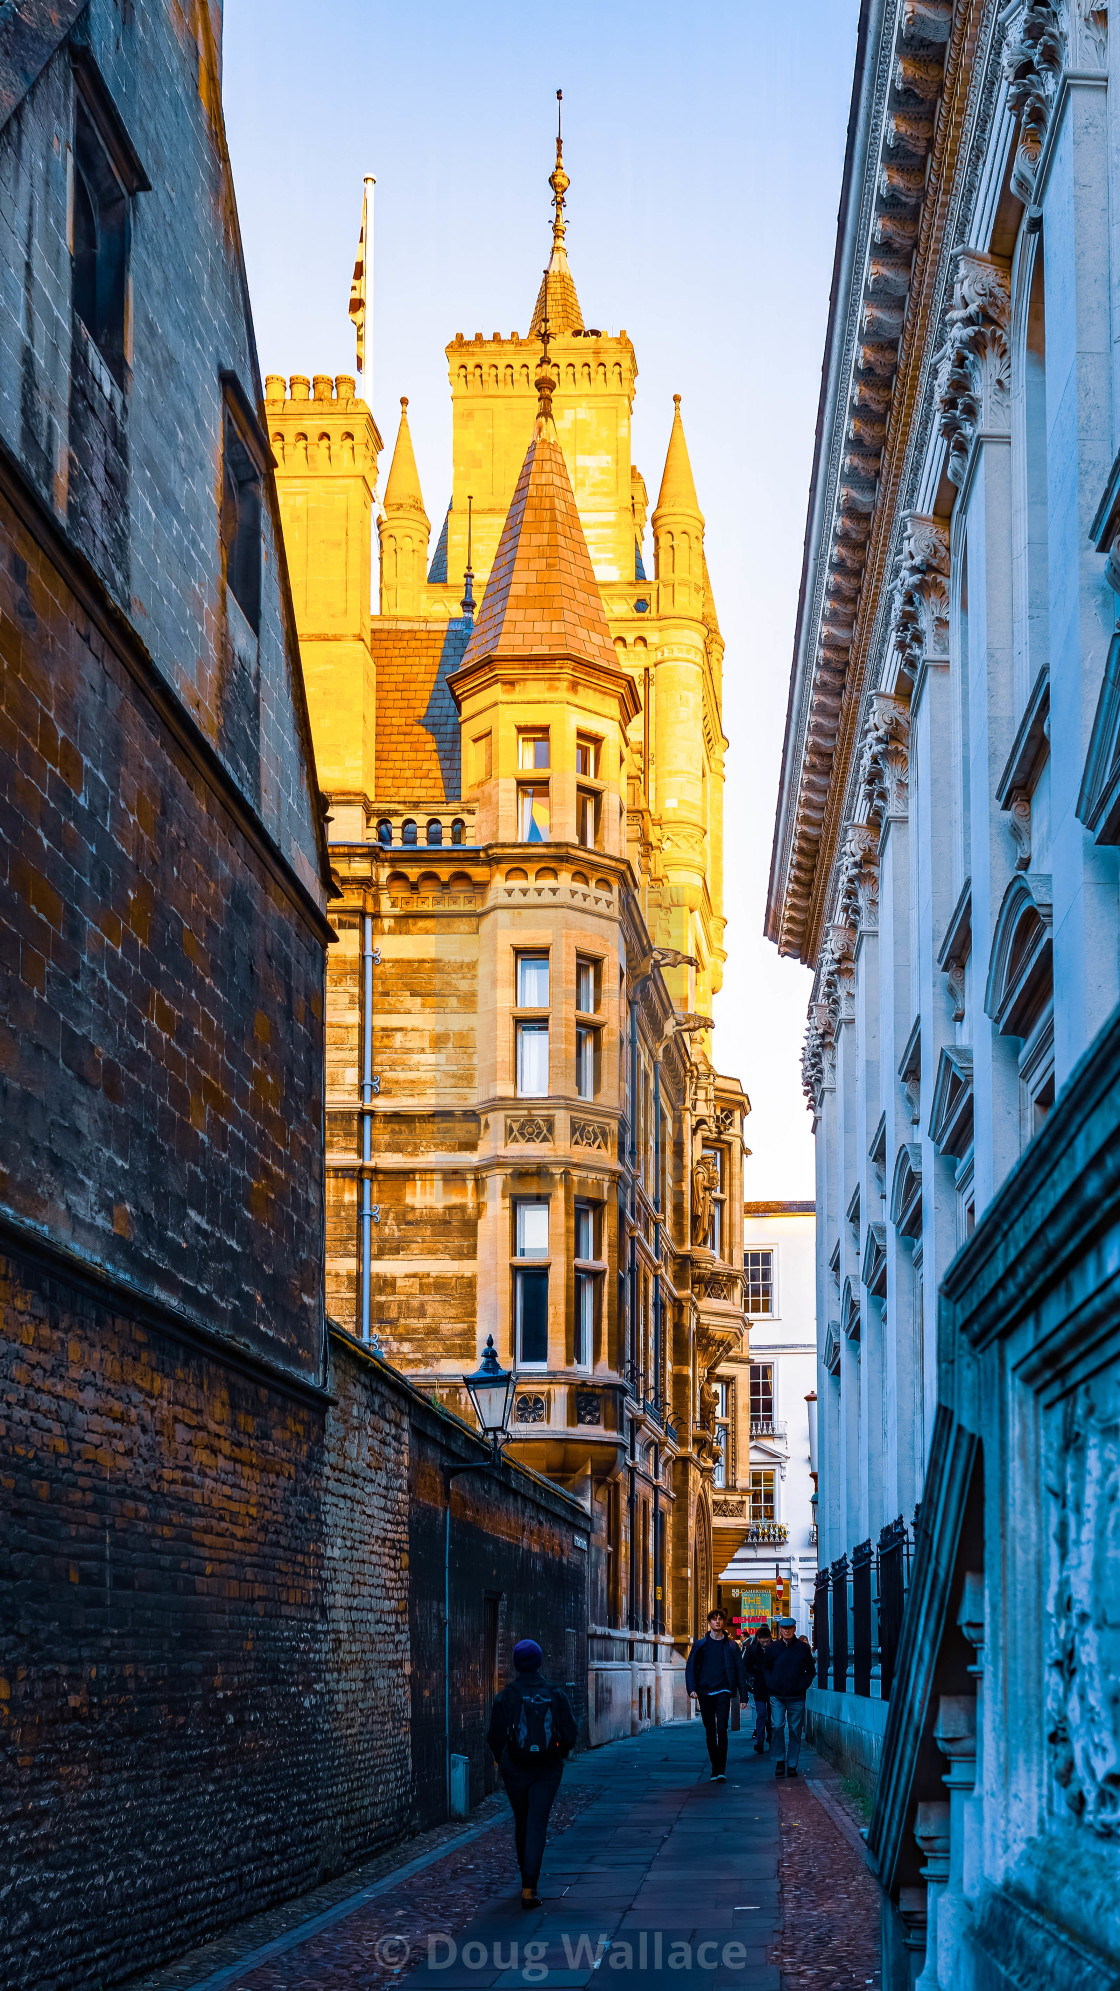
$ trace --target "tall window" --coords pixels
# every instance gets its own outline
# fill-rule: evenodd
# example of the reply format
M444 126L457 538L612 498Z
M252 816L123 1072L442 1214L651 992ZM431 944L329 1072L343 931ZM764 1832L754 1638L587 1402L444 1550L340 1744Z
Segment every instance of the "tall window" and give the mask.
M598 776L599 741L586 736L578 736L576 748L576 771L578 775L593 778Z
M74 188L72 307L95 342L119 386L124 384L125 330L129 233L129 200L80 94L75 101Z
M581 1025L576 1030L576 1093L581 1099L592 1100L596 1093L597 1032L594 1028Z
M518 1201L514 1207L514 1245L515 1249L514 1300L517 1360L519 1367L547 1367L548 1351L548 1265L526 1265L524 1261L547 1260L549 1245L549 1206L547 1201Z
M253 633L259 633L261 590L261 496L265 459L259 442L254 434L255 422L233 374L222 374L226 399L223 418L223 476L220 527L221 558L228 593L234 597Z
M576 1003L577 1011L582 1014L594 1014L599 1006L597 990L597 963L584 959L578 959L576 969Z
M744 1267L746 1278L746 1310L749 1315L771 1315L774 1310L774 1249L748 1249L744 1255Z
M599 1005L601 981L600 963L585 959L576 959L576 1007L578 1020L576 1030L576 1091L579 1098L591 1100L596 1096L599 1088L600 1033L597 1026L581 1019L595 1015Z
M749 1492L749 1519L754 1523L769 1522L775 1520L775 1500L774 1496L775 1474L773 1469L752 1469L750 1473Z
M534 954L525 953L517 956L517 1003L519 1008L530 1009L547 1009L549 1005L549 957L548 953Z
M773 1376L773 1364L752 1362L750 1366L750 1423L752 1436L763 1436L772 1434L774 1413Z
M730 1456L731 1436L730 1413L730 1383L718 1380L714 1385L716 1394L715 1431L716 1441L721 1448L721 1455L715 1464L714 1485L721 1487L728 1486L730 1478Z
M548 769L550 765L549 734L546 729L537 731L521 731L518 736L518 765L521 770L535 770Z
M578 1202L575 1207L575 1310L573 1360L576 1367L592 1367L594 1360L594 1337L600 1266L599 1227L602 1215L594 1204Z
M518 1019L516 1023L516 1071L518 1096L527 1098L547 1096L549 1088L549 1025L547 1015L549 1003L549 956L545 954L522 954L517 957L516 967ZM534 1011L546 1013L536 1016L523 1014Z

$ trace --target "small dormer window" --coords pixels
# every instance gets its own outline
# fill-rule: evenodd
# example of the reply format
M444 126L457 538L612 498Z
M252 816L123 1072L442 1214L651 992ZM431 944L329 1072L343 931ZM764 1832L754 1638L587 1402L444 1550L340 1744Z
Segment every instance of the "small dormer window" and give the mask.
M392 822L387 819L383 819L378 822L377 829L377 841L383 847L392 847Z

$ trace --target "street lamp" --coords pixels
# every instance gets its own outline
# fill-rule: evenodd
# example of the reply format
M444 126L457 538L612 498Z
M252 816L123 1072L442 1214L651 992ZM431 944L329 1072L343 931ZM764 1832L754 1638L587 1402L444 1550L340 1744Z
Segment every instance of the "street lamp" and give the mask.
M516 1372L501 1370L491 1334L483 1352L478 1370L462 1378L478 1420L481 1435L491 1448L489 1458L446 1468L447 1494L445 1513L445 1591L444 1606L445 1628L444 1652L445 1672L445 1782L448 1815L451 1809L450 1695L450 1556L451 1481L464 1472L494 1470L500 1462L501 1447L507 1434Z
M492 1454L496 1457L508 1429L515 1373L502 1371L491 1334L487 1340L478 1371L462 1378L476 1414L482 1436L490 1443Z

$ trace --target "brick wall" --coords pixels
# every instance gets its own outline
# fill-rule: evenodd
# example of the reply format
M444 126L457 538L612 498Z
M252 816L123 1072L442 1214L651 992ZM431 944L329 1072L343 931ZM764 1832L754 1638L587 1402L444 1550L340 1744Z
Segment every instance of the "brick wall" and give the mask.
M0 1257L0 1476L6 1519L0 1539L0 1837L7 1851L10 1908L0 1920L0 1983L39 1990L113 1981L181 1950L248 1912L302 1890L443 1812L443 1459L471 1456L473 1440L376 1359L336 1336L331 1369L332 1399L277 1383L124 1312L38 1261ZM565 1663L564 1626L585 1626L580 1553L572 1548L582 1511L556 1491L511 1472L456 1480L453 1513L453 1744L470 1754L475 1797L485 1786L482 1742L489 1698L482 1657L487 1590L501 1597L504 1662L510 1639L533 1627L557 1670Z
M311 1375L321 1364L321 1297L323 929L297 907L168 719L141 686L14 505L0 497L0 985L8 1026L0 1075L0 1207L118 1275Z

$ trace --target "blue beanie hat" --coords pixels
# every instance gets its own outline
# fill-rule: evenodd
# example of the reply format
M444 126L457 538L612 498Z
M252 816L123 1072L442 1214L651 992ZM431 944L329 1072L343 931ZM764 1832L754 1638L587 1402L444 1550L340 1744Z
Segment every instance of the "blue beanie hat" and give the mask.
M537 1642L531 1639L526 1639L519 1642L513 1649L513 1660L515 1668L519 1671L535 1671L541 1666L543 1658L542 1649Z

